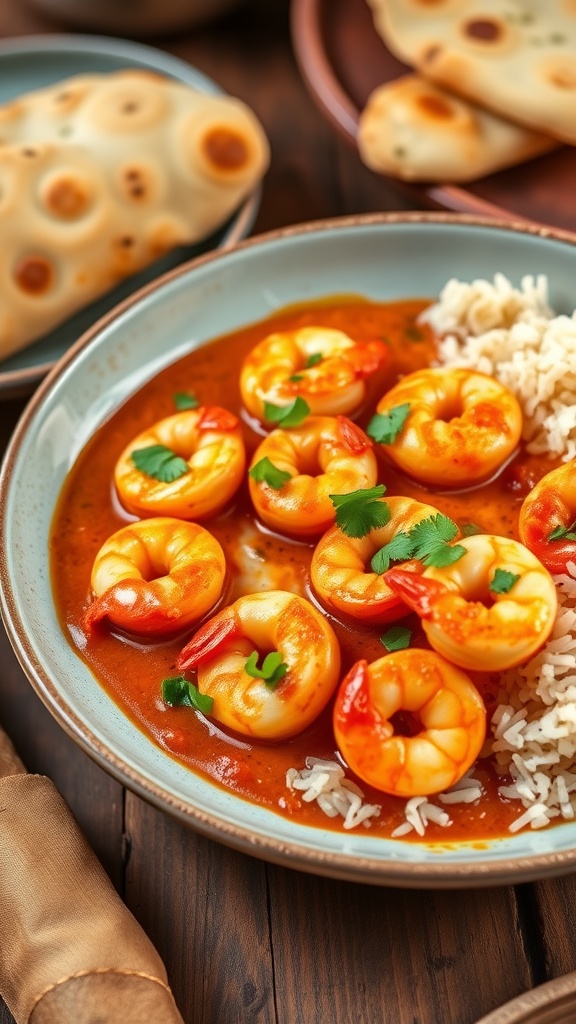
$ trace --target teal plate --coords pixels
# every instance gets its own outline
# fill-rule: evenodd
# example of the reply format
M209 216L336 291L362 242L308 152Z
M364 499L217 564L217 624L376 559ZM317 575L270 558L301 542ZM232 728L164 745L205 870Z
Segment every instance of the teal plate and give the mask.
M147 45L119 39L78 34L14 38L0 42L0 104L26 93L78 74L114 72L124 68L135 68L156 71L208 94L222 94L223 90L211 79L184 61ZM260 189L254 191L226 224L213 235L194 245L176 249L142 271L132 276L31 345L0 363L0 400L29 393L49 371L57 359L97 320L127 296L163 273L203 252L232 245L249 233L257 213Z
M573 310L576 273L576 242L562 232L438 213L363 216L294 227L244 241L230 251L207 254L157 280L105 316L64 356L32 398L18 426L6 456L0 480L0 590L4 618L14 649L31 683L63 728L104 768L143 797L209 837L259 857L315 873L378 884L428 888L508 884L576 870L576 821L487 841L435 844L383 838L363 828L346 833L303 825L243 799L186 769L141 732L109 697L65 637L56 614L50 582L48 540L53 513L65 477L93 433L136 390L167 365L211 339L268 316L280 307L329 295L357 293L376 300L435 296L452 275L466 281L501 271L517 284L525 274L549 274L552 304L560 313Z

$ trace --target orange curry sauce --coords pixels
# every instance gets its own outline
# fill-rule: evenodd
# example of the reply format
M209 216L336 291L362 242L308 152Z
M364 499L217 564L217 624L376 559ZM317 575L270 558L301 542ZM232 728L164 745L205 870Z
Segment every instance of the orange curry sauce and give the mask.
M331 704L304 733L281 743L254 741L228 732L186 707L167 707L161 700L161 679L175 674L175 658L194 630L170 642L149 643L115 635L104 625L83 641L81 618L91 599L90 577L93 560L104 540L134 517L123 511L114 492L113 469L122 449L143 429L176 411L173 399L175 392L192 391L202 404L220 404L241 416L249 460L262 435L243 413L238 384L241 362L249 350L269 333L309 325L323 325L343 330L356 340L384 339L390 346L391 363L370 382L367 405L354 418L365 428L379 398L404 374L430 364L436 347L431 333L415 324L417 315L428 303L422 300L377 304L355 297L335 297L303 307L295 306L212 342L167 368L135 394L103 425L83 451L64 486L50 533L53 592L65 635L112 698L137 726L179 762L242 797L309 825L332 830L342 829L342 819L328 819L315 803L305 803L285 786L287 768L303 769L307 755L334 759L335 747L331 724ZM247 591L237 588L242 572L253 572L254 589L297 589L317 603L309 584L309 566L314 545L273 534L256 520L245 483L230 506L215 519L202 522L222 544L227 559L228 577L220 607ZM385 483L388 495L404 494L433 505L460 525L473 522L484 532L517 537L517 517L522 498L553 463L518 453L494 481L457 494L432 491L410 481L379 456L379 482ZM450 805L451 828L429 824L425 841L479 840L504 833L522 808L497 796L498 779L487 758L478 762L474 773L487 792L478 805ZM364 627L329 616L342 648L342 675L360 656L372 661L386 654L379 638L389 627ZM383 805L380 817L371 819L370 834L389 835L404 819L405 799L386 796L358 780L367 801ZM494 705L495 679L481 673L469 673L485 699L489 717ZM412 645L428 646L413 614L404 621L413 631ZM419 840L415 832L404 838Z

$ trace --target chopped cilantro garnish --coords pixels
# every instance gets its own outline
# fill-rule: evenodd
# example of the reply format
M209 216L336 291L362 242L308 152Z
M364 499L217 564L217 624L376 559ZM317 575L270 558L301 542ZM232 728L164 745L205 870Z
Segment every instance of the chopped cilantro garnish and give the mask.
M439 513L423 520L416 524L410 532L410 536L414 543L413 556L427 566L443 567L454 563L466 554L466 549L461 545L449 545L459 531L456 524L445 515Z
M173 401L177 410L182 411L194 409L199 406L199 400L194 394L186 392L178 392L173 395Z
M336 510L336 525L348 536L354 538L363 537L373 529L386 525L390 518L390 511L387 504L379 500L384 494L386 489L384 485L378 485L374 487L362 489L344 494L330 494L329 496Z
M288 665L282 661L282 657L280 653L276 651L270 652L264 659L261 670L257 666L259 656L258 651L254 650L250 655L245 664L245 672L253 678L259 678L263 680L268 688L272 690L275 689L280 679L284 677L288 670Z
M404 561L412 557L414 548L414 544L409 533L399 531L392 540L377 551L371 561L371 568L376 573L381 574L388 569L392 561Z
M210 714L213 706L213 698L200 692L197 687L183 676L164 678L161 684L163 701L170 706L187 706L206 714Z
M551 541L567 539L568 540L576 540L576 520L573 523L566 527L559 525L552 530L547 539Z
M489 589L492 593L499 594L507 594L518 580L520 576L509 571L496 568L492 582L489 585Z
M280 490L285 483L291 479L291 474L276 467L268 457L264 457L255 464L249 471L249 476L257 482L263 482L275 490Z
M310 355L306 362L305 367L306 369L311 368L323 361L324 356L320 353L315 353Z
M409 403L404 403L391 409L388 413L382 414L376 413L369 422L366 431L369 436L378 443L387 444L392 444L400 433L409 414L410 408Z
M267 421L273 422L284 428L296 427L300 425L310 412L310 408L302 397L298 396L286 406L279 406L269 402L264 402L264 414Z
M409 532L399 531L391 541L376 552L371 561L371 569L377 573L383 573L388 569L391 561L404 561L411 558L419 559L425 566L444 567L458 561L467 551L462 545L454 545L450 543L458 533L458 528L452 520L440 513L418 522Z
M393 626L382 636L380 637L380 641L388 652L393 652L408 648L411 641L412 633L410 629L400 626Z
M289 382L293 382L296 383L300 382L305 379L304 375L300 374L294 374L288 378Z
M169 448L160 444L134 450L131 454L131 459L138 470L151 477L163 483L170 483L189 472L188 463Z

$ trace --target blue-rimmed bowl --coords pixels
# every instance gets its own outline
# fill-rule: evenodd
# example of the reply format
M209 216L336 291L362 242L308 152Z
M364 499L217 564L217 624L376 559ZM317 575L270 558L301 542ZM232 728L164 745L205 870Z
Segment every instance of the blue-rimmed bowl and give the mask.
M142 796L208 836L254 855L320 874L375 883L414 887L457 887L511 883L568 872L576 868L576 821L479 843L428 844L386 839L363 830L346 834L305 826L251 803L200 778L168 756L123 715L66 641L56 616L50 584L48 538L53 513L65 476L91 435L125 398L169 363L217 336L264 317L279 307L332 294L358 293L377 300L435 296L449 278L491 277L499 270L517 283L524 274L548 274L553 305L560 313L573 310L576 273L576 243L571 235L523 224L509 224L447 214L416 213L365 216L295 227L245 241L228 252L206 254L158 279L108 313L62 358L34 396L15 432L0 475L0 577L3 613L11 641L31 684L66 731L104 768Z

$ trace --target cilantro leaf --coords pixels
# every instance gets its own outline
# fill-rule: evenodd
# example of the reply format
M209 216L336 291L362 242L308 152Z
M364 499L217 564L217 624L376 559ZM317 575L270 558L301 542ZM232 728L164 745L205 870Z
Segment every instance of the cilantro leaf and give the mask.
M324 357L321 353L315 353L310 355L306 362L305 367L306 369L311 368L323 361Z
M431 549L426 556L421 559L425 566L441 567L445 567L454 563L464 556L467 553L466 548L461 545L453 545L441 543Z
M211 714L213 705L213 698L206 694L202 694L194 684L181 676L165 678L161 684L163 701L170 706L187 706L206 714Z
M288 670L288 665L282 661L282 656L278 651L274 651L267 654L260 670L257 666L259 656L258 651L254 650L250 655L247 660L244 667L247 674L253 678L261 678L269 689L274 690L281 678L284 677Z
M378 443L387 444L392 444L400 433L408 416L410 411L410 407L409 403L404 403L391 409L388 413L382 414L376 413L369 422L365 432Z
M414 545L413 557L423 562L425 566L443 567L454 563L466 554L466 549L461 545L450 546L449 542L453 540L459 529L453 521L440 512L417 523L409 533Z
M163 483L170 483L189 472L188 463L169 448L160 444L134 450L131 454L132 461L138 470L151 477Z
M382 497L386 489L384 485L378 485L374 487L362 489L344 494L330 494L329 496L336 510L336 525L348 536L354 538L363 537L372 530L386 525L390 518L390 511L388 505L378 499Z
M305 379L304 375L300 374L294 374L288 378L289 383L290 382L294 382L295 383L300 382Z
M406 627L398 626L393 626L382 636L380 637L380 641L388 652L393 652L408 648L410 644L412 636L412 631Z
M520 576L509 571L496 568L492 582L489 585L489 589L492 593L499 594L507 594L518 580Z
M268 457L264 457L255 464L249 471L249 476L257 482L263 482L275 490L280 490L286 482L291 479L291 474L276 467Z
M385 545L376 552L371 561L371 568L376 573L381 574L389 568L391 561L404 561L412 556L414 548L414 544L410 534L400 530L389 543Z
M173 395L173 401L175 406L178 411L182 411L194 409L199 406L199 400L193 393L183 392L178 392Z
M573 523L566 527L559 525L552 530L547 539L548 541L552 541L564 539L571 540L576 540L576 519Z
M299 426L302 422L310 413L310 408L301 396L297 396L294 400L285 406L279 406L269 402L264 402L264 414L266 419L270 422L277 423L283 428L287 428Z

